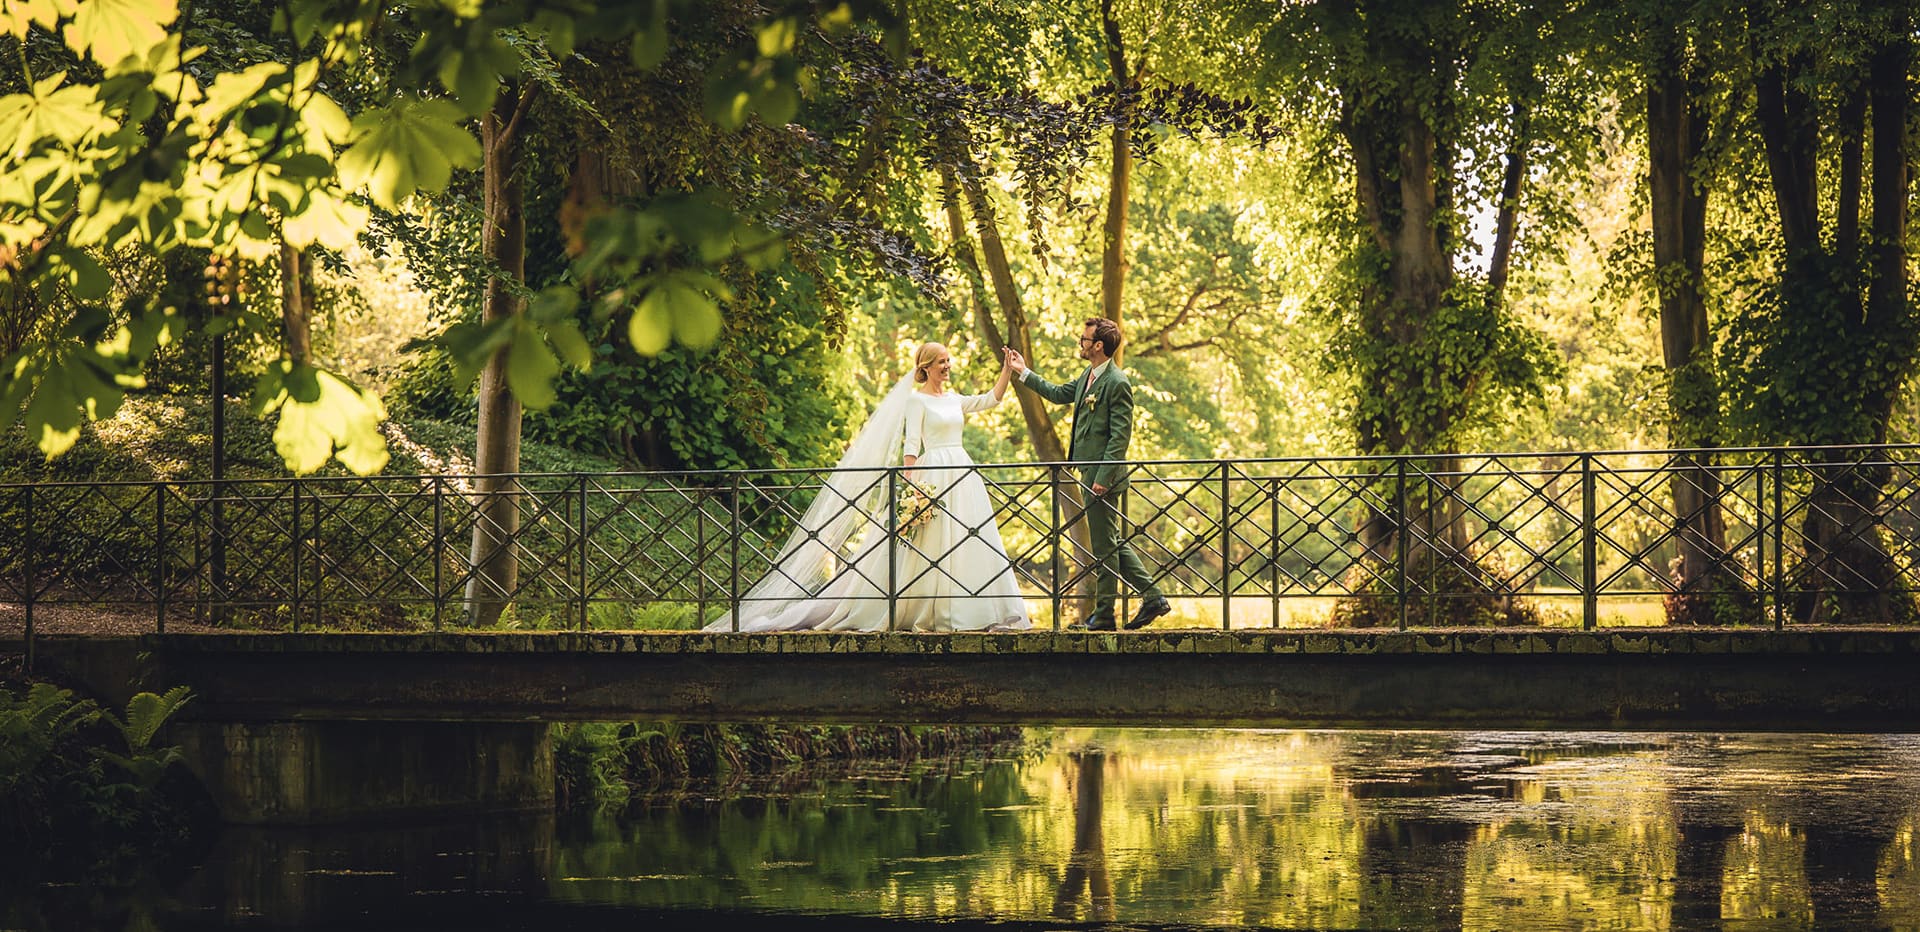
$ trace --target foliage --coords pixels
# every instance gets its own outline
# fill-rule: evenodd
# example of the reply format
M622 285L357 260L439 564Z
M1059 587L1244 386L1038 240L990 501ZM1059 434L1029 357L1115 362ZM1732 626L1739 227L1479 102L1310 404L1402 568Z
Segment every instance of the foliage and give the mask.
M557 724L554 737L557 796L562 808L620 801L672 785L719 788L750 775L766 775L803 764L837 761L886 760L902 761L959 756L1023 742L1024 729L997 726L721 725L628 722Z
M10 841L1 855L11 872L26 872L39 878L114 876L131 862L173 850L191 839L195 821L203 817L204 798L181 766L178 748L154 745L154 739L167 720L189 700L184 686L160 695L143 692L132 697L124 713L116 714L51 683L37 682L22 690L0 689L0 829Z
M399 211L414 195L442 191L457 171L477 167L482 154L467 121L492 109L503 82L572 55L577 35L620 44L638 68L656 67L671 44L668 3L585 5L520 2L466 7L304 6L274 14L252 50L286 48L286 56L245 65L207 51L219 31L201 31L171 3L146 5L86 0L10 7L2 25L24 68L25 85L0 99L0 268L0 299L14 319L39 320L7 360L0 404L23 413L39 447L50 457L70 448L84 421L111 414L158 348L196 328L216 332L264 321L245 312L200 322L160 294L121 289L97 256L127 252L157 259L177 249L208 249L234 267L311 249L337 252L353 245L372 208ZM588 287L595 321L622 315L636 350L658 352L671 338L701 346L712 341L728 289L705 269L738 257L761 261L777 254L776 239L698 194L590 211L575 229L590 246L573 258L573 282L544 287L520 314L452 327L443 338L463 376L504 350L512 389L534 408L547 405L562 362L586 368L593 360L574 313ZM291 467L305 473L334 456L359 473L376 471L386 459L376 426L384 413L377 397L299 357L268 367L253 395L257 413L280 415L276 442ZM810 30L838 33L885 11L866 5L794 3L752 20L740 45L713 65L705 111L723 126L736 128L757 115L779 125L792 117L805 76L796 53ZM356 98L336 99L328 90L347 75Z
M1335 604L1330 626L1342 628L1398 627L1403 606L1408 625L1531 627L1543 623L1540 607L1502 583L1503 571L1497 551L1463 554L1459 559L1429 558L1424 565L1410 566L1404 582L1407 594L1403 597L1396 590L1397 574L1390 560L1369 559L1348 570L1354 595Z
M1509 312L1501 284L1465 269L1469 212L1503 207L1503 166L1520 160L1543 180L1575 176L1585 161L1579 140L1584 113L1579 82L1560 76L1555 58L1575 40L1553 5L1485 3L1415 4L1388 1L1374 4L1248 5L1243 15L1263 29L1262 72L1302 99L1304 118L1339 130L1316 134L1327 148L1322 197L1354 189L1358 198L1329 213L1325 233L1348 244L1336 287L1318 302L1336 323L1335 367L1351 371L1359 391L1351 411L1363 453L1458 450L1477 420L1535 398L1560 371L1547 346ZM1553 229L1568 225L1536 181L1524 189L1537 248L1551 248ZM1466 161L1467 152L1507 154ZM1529 240L1513 244L1524 257Z
M558 387L560 400L551 408L528 419L528 435L553 444L609 456L631 465L659 468L724 469L821 465L843 446L851 419L846 404L843 354L833 344L833 325L808 276L789 265L746 282L739 294L764 301L755 312L733 314L724 339L709 352L674 348L647 358L623 340L596 347L596 367L564 377Z
M1912 325L1856 335L1865 271L1837 257L1817 254L1784 258L1776 268L1776 286L1755 288L1756 296L1730 323L1722 358L1734 402L1734 416L1744 436L1763 444L1849 444L1878 442L1884 435L1884 415L1865 402L1867 398L1895 394L1913 376L1919 330ZM1845 372L1850 391L1835 391L1834 374Z

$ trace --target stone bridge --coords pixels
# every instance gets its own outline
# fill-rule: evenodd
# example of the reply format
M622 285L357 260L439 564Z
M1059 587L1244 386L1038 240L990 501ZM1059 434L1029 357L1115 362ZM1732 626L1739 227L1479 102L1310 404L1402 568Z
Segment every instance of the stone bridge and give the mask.
M136 688L192 687L195 698L178 730L191 758L236 822L322 821L404 810L515 808L551 799L551 756L546 727L556 721L657 720L731 722L985 723L1050 725L1713 730L1913 731L1920 727L1920 631L1899 628L1578 630L1548 629L1157 631L1134 633L899 634L489 633L387 634L191 634L39 638L40 664L114 702Z

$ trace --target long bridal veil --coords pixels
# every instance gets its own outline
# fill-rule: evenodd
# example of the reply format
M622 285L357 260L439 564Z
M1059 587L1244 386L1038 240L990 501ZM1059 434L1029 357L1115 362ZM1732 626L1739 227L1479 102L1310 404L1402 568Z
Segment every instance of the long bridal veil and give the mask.
M915 384L910 371L893 386L864 424L782 546L769 571L740 598L740 627L761 629L797 604L818 595L835 577L848 558L873 536L886 533L890 508L887 468L900 462L906 416ZM722 631L734 628L734 614L730 610L706 624L707 631Z

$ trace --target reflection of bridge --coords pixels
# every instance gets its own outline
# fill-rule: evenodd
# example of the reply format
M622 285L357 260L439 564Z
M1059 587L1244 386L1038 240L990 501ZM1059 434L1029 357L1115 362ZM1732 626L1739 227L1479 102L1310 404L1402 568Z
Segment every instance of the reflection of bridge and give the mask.
M1908 446L1844 448L1162 462L1132 465L1127 534L1178 606L1170 625L1226 629L1327 625L1331 606L1346 607L1339 617L1395 626L1514 620L1516 605L1588 630L1659 620L1661 599L1681 595L1691 619L1775 626L1817 619L1869 624L1908 621L1889 594L1911 592L1920 536L1920 451ZM499 481L512 512L484 504L462 476L0 485L0 597L23 609L30 644L37 609L78 606L143 614L155 630L190 620L250 629L430 630L458 624L467 597L511 603L509 625L524 628L679 630L727 613L772 566L808 503L833 495L895 551L894 570L873 581L876 599L910 597L916 583L938 573L940 553L919 553L911 536L891 534L904 473L873 469L830 485L823 470L512 476ZM1062 628L1092 573L1078 528L1079 492L1059 467L980 466L1021 585L1042 628ZM484 542L518 557L512 579L479 571L495 558Z

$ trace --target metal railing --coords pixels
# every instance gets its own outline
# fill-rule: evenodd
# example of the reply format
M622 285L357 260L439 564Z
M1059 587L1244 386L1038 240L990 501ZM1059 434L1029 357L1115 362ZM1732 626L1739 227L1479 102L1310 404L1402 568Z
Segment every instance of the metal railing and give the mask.
M1408 625L1542 621L1596 627L1680 620L1781 625L1809 620L1907 621L1920 550L1920 447L1856 447L1144 462L1130 464L1122 532L1189 625L1235 628L1307 624ZM493 520L463 476L390 476L0 485L0 598L24 611L29 642L36 612L71 606L150 617L155 631L186 622L290 630L316 626L413 630L464 624L463 608L474 598L509 604L502 624L521 627L681 628L754 610L741 600L775 565L783 542L830 475L825 469L716 472L516 475L502 485L515 519L492 535L518 554L518 577L499 587L475 569L487 558L472 551L475 522ZM1096 567L1087 552L1077 467L1069 463L969 466L984 488L1016 582L1040 627L1062 627L1089 594ZM878 501L866 540L889 551L857 598L902 599L975 594L942 580L942 553L926 552L891 504L910 477L897 468L864 473ZM1676 493L1700 503L1686 521L1675 516ZM925 470L910 478L938 486L959 479ZM986 527L960 527L963 541Z

